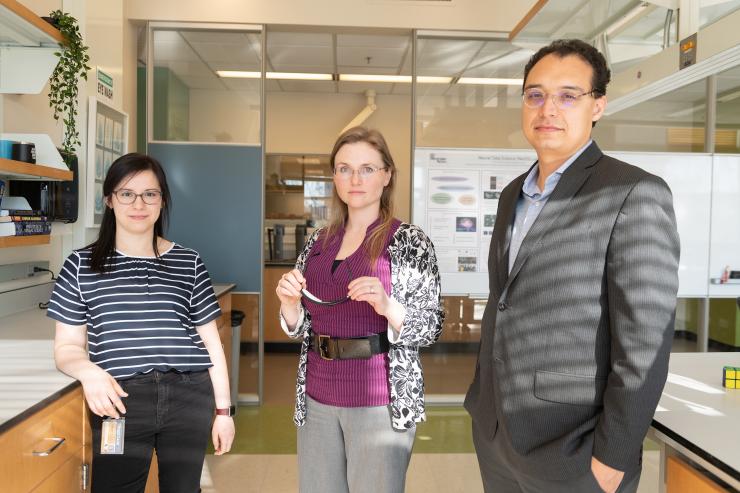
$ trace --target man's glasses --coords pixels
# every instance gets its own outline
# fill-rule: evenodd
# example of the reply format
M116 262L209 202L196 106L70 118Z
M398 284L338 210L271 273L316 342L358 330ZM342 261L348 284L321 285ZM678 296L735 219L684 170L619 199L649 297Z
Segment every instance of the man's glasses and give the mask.
M315 304L326 306L334 306L345 302L350 300L350 296L345 296L341 298L333 300L327 301L322 300L308 291L305 287L301 292L306 299ZM341 262L345 265L350 275L350 280L354 279L354 276L348 264L346 259Z
M341 165L334 168L334 174L339 178L346 181L352 180L351 179L356 172L361 179L369 178L379 171L388 169L387 167L377 168L367 165L361 166L359 169L355 170L346 165Z
M562 109L568 109L576 106L581 97L598 93L594 89L588 92L580 93L569 91L564 91L554 94L550 94L534 87L523 92L523 101L526 106L533 109L542 107L549 96L557 108Z
M148 205L156 205L160 203L162 199L162 192L158 190L147 190L140 194L138 194L131 190L127 189L120 189L113 192L120 204L129 205L135 202L137 197L141 197L143 202Z

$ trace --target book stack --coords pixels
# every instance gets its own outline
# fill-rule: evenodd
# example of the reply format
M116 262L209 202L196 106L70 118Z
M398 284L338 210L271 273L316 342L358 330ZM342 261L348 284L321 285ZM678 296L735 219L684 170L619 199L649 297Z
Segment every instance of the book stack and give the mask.
M27 200L21 197L14 197L4 196L5 188L5 182L0 179L0 237L39 235L47 235L51 233L51 223L45 213L39 210L32 210Z
M46 215L37 210L24 210L0 209L0 237L5 236L47 235L51 233L51 223Z

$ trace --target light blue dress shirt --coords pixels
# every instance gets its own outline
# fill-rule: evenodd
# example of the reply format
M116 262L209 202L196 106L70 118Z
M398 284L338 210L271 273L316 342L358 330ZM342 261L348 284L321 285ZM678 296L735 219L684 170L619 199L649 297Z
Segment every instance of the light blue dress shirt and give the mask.
M539 168L537 164L531 170L523 183L522 192L517 202L510 246L508 268L510 274L522 243L530 229L544 207L566 169L573 163L592 142L590 139L586 144L567 160L545 180L544 190L540 190L537 184L539 173Z

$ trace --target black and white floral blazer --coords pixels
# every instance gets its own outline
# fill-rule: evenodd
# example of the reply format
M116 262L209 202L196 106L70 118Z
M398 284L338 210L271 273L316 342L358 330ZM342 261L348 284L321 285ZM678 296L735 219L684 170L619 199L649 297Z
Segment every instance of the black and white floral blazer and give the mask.
M436 342L442 331L444 313L441 307L440 277L432 242L420 228L412 224L402 223L395 232L388 246L391 269L391 297L404 306L406 313L398 338L389 327L390 348L389 353L389 375L392 421L393 428L401 430L413 428L416 422L425 421L424 387L423 374L419 356L419 347L428 346ZM284 331L292 338L303 337L299 361L294 419L295 425L302 426L306 419L306 377L307 355L310 347L311 317L301 306L298 320L294 329L290 330L280 314L280 322ZM321 229L314 232L307 242L296 263L296 269L304 272L308 255L320 234Z

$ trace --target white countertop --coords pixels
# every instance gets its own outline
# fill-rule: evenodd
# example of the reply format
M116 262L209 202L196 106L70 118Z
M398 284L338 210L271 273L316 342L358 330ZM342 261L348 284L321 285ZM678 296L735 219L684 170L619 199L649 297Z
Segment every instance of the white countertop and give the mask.
M46 310L35 309L0 318L0 426L28 411L36 405L62 391L76 381L57 370L53 358L53 349L54 321L46 316Z
M740 367L740 353L735 352L713 353L671 353L668 379L653 420L660 425L701 451L712 456L734 470L736 475L740 473L740 389L727 389L722 386L722 366L733 366Z

